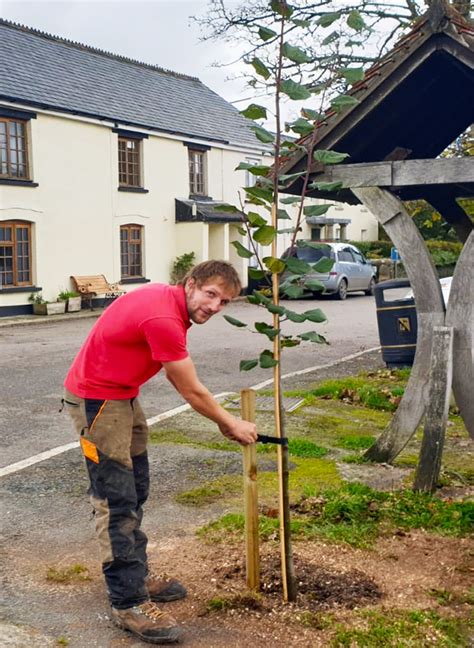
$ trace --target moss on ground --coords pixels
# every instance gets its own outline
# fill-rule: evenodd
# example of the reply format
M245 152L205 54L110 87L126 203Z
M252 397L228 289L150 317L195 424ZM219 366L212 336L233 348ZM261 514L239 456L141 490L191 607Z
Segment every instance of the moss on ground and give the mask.
M464 619L445 617L433 611L409 610L391 610L384 611L360 611L354 614L354 621L352 627L337 624L329 646L333 648L379 648L383 646L390 648L427 648L431 646L436 646L442 648L467 648L470 644L468 633L469 622Z

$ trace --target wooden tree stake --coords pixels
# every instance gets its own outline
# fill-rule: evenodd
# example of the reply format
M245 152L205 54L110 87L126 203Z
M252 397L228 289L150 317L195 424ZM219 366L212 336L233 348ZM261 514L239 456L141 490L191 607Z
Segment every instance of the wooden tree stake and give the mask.
M246 584L249 589L258 590L260 585L259 545L258 524L258 504L256 443L243 447L244 504L245 520L246 564ZM243 389L241 393L241 408L242 418L247 421L255 422L255 392L250 389Z

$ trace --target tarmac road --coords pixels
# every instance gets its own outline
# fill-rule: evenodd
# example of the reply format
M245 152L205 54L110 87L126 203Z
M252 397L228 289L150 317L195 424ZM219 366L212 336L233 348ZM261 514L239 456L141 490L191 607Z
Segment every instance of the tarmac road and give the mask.
M4 326L0 328L1 362L0 386L2 397L0 403L0 468L36 454L76 440L67 413L58 413L62 391L62 383L70 363L95 321L92 317L74 318L60 321L41 320L41 324ZM315 329L330 341L330 346L305 343L295 348L285 350L282 362L282 372L286 373L330 362L379 344L374 298L357 294L351 295L343 302L325 298L314 300L300 300L291 302L291 308L298 312L321 307L329 321L320 325L284 323L283 333L300 333ZM201 379L212 392L236 391L272 377L271 372L260 369L239 373L239 360L255 358L265 348L271 348L267 337L232 327L219 314L205 325L192 327L189 333L189 348ZM184 402L161 374L152 379L142 390L141 398L147 417L152 417ZM256 321L268 320L267 312L243 301L237 301L228 307L225 313L250 324Z

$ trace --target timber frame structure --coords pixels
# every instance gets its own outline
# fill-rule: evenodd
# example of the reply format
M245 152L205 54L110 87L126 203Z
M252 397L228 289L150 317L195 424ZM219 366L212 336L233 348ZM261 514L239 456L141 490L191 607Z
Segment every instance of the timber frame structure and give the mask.
M412 436L425 415L425 431L419 467L431 456L439 471L451 384L459 410L470 436L474 438L474 360L473 356L474 246L474 224L456 199L474 197L474 157L436 158L448 146L474 123L474 25L442 0L432 0L429 10L383 59L366 72L365 79L354 85L348 93L359 99L359 103L342 113L326 112L323 120L316 125L318 138L316 148L349 153L350 164L325 167L315 161L311 168L311 182L343 182L340 191L329 193L313 189L305 195L329 200L364 204L376 217L400 252L415 298L418 321L417 351L406 391L390 424L366 454L370 460L390 462L398 455ZM452 225L464 245L455 270L449 302L445 307L436 271L424 241L402 202L414 199L425 199ZM305 170L307 156L300 148L293 156L282 160L281 172L287 174ZM437 475L416 475L415 488L433 489ZM283 192L299 194L303 181L299 179L284 188ZM303 145L312 135L298 141Z

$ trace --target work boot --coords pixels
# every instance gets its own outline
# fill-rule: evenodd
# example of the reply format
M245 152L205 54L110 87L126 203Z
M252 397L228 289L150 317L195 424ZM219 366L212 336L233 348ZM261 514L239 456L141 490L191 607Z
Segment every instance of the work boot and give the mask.
M152 602L148 600L134 607L123 609L117 609L112 607L112 619L117 626L132 633L145 642L157 644L177 643L181 634L181 629L174 618L168 614L162 611Z
M186 596L187 592L184 586L177 579L171 579L159 576L153 573L149 573L145 580L145 584L148 590L150 599L155 602L167 602L182 599Z

